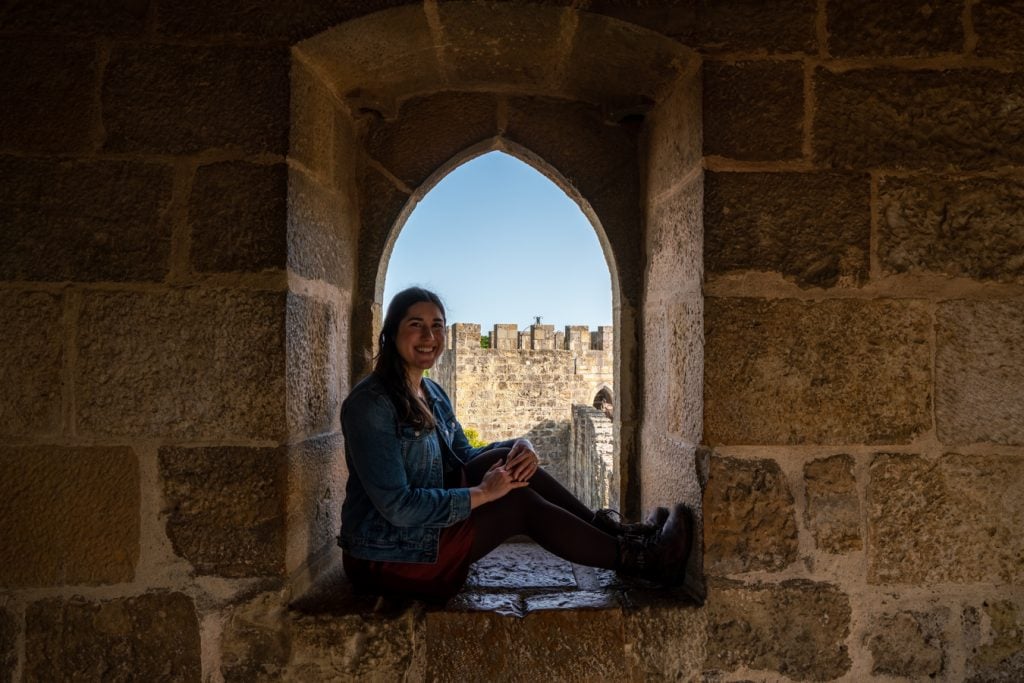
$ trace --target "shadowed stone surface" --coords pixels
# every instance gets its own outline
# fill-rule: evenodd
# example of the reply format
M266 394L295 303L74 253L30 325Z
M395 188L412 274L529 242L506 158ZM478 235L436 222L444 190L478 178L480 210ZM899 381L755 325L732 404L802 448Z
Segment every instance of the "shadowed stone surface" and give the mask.
M8 587L119 583L133 580L139 553L139 475L137 459L131 449L108 447L9 446L0 449L0 530L5 558L0 565L0 585Z
M171 198L172 171L169 166L122 161L56 161L0 157L0 216L0 230L4 236L4 247L0 252L0 278L8 280L73 281L105 281L162 280L167 272L170 247L171 226L166 214Z
M945 631L949 618L949 609L941 608L926 613L909 611L876 615L872 620L864 641L873 657L872 674L902 677L917 680L928 678L934 679L943 673L947 657Z
M1024 488L1024 460L1014 456L973 456L950 453L933 460L914 455L880 454L872 461L867 496L868 536L867 540L868 582L875 584L906 583L917 584L991 582L1018 583L1024 579L1024 539L1019 532L1024 524L1024 501L1019 494Z
M1007 683L1024 680L1024 615L1019 605L1007 600L994 600L982 603L980 607L968 606L963 613L964 639L968 652L966 679L972 683L992 682Z
M505 543L488 555L486 560L472 564L466 586L471 589L504 589L569 587L576 586L570 563L546 551L532 543Z
M1019 59L1024 56L1024 41L1021 41L1021 36L1024 31L1024 8L1019 0L985 0L985 2L973 4L971 9L975 31L978 37L976 53L983 56L1006 57Z
M710 588L707 609L708 629L706 670L733 671L741 667L767 672L777 672L795 680L826 680L836 678L847 672L851 664L845 640L850 630L850 599L833 585L802 580L791 580L776 585L762 584L745 585L735 582L717 581Z
M287 255L286 225L288 168L283 164L262 166L241 162L224 162L198 167L189 201L188 219L191 229L191 254L194 270L202 272L237 271L251 272L285 267Z
M947 275L1008 282L1024 282L1024 181L1011 178L975 178L949 179L932 176L918 176L909 178L885 177L880 181L879 254L883 267L890 272L928 271Z
M339 382L340 369L338 360L342 352L335 311L331 304L295 294L289 294L287 306L287 332L288 338L287 371L287 410L289 434L294 438L303 435L318 435L330 431L333 417L340 411Z
M94 0L84 3L73 1L40 3L33 0L16 0L8 4L0 20L0 30L18 32L88 35L101 34L132 34L142 32L150 2L146 0Z
M289 158L299 161L316 176L327 182L331 182L334 170L333 155L335 151L334 124L338 112L332 95L322 76L313 74L305 64L294 59L291 66L291 116Z
M817 548L836 554L862 548L860 525L860 507L855 477L853 473L854 461L850 455L837 455L827 458L815 460L804 465L804 479L806 490L805 524L813 532Z
M410 100L402 104L396 120L373 119L368 125L365 142L367 152L410 188L417 188L432 174L453 157L469 147L497 136L497 99L491 94L445 92Z
M945 53L958 53L964 50L964 38L962 22L963 6L954 2L916 3L901 3L884 0L860 0L856 2L829 0L826 7L829 51L832 56L841 57L927 56Z
M799 158L802 153L803 103L803 65L798 62L759 62L728 64L717 62L705 62L703 74L704 129L704 153L710 155L716 155L745 160L778 160Z
M695 680L699 678L706 654L707 610L673 608L667 605L663 596L652 605L624 613L624 629L627 646L626 654L631 680L638 681L667 680Z
M388 237L398 218L409 199L409 195L397 189L389 180L373 168L365 168L360 181L360 198L361 230L358 242L359 249L357 281L363 285L376 283L378 269ZM374 291L362 292L368 299L373 300Z
M752 460L716 456L711 458L710 472L704 496L704 567L709 574L720 575L761 570L780 570L797 560L797 530L792 495L785 477L775 461L766 459Z
M285 521L282 494L286 485L287 473L284 449L232 447L176 448L160 448L159 463L162 480L167 534L177 554L192 563L198 574L237 577L276 575L284 571Z
M646 169L647 197L649 202L655 198L660 199L665 193L678 184L687 173L700 168L702 159L702 124L700 74L696 74L678 81L671 92L651 113L647 120Z
M221 651L221 673L226 683L267 683L279 681L287 666L290 650L285 611L280 593L262 593L243 603L231 606L225 610L223 618L223 629L220 641Z
M870 229L870 179L865 175L814 173L709 173L705 177L705 266L710 274L741 270L777 271L803 286L857 285L867 279Z
M17 664L17 657L16 642L19 629L12 614L5 609L0 608L0 676L6 681L13 680L14 671Z
M288 144L290 56L286 48L221 46L211 47L139 44L113 48L106 70L102 95L104 124L107 134L105 149L116 152L140 152L184 154L210 149L238 150L250 153L286 153Z
M0 149L33 152L75 153L91 150L99 143L99 110L93 93L97 85L97 48L89 42L6 40L0 46L0 62L5 66L0 72L0 92L4 93L5 105L0 111Z
M816 162L835 167L854 168L948 168L985 169L1024 162L1024 138L1017 109L1005 103L1024 99L1024 74L981 69L934 71L907 71L887 69L870 69L833 73L818 68L814 76L816 107L814 119L814 157Z
M1020 445L1024 443L1024 356L1021 352L1021 341L1024 337L1024 301L951 301L939 304L936 316L936 388L935 411L939 439L946 444L964 444L978 442Z
M63 303L60 297L48 293L8 290L0 292L0 347L0 434L9 436L32 434L55 434L61 430L61 371L63 356Z
M729 299L711 297L705 300L705 440L710 444L905 443L930 427L930 316L926 305L913 301L816 301Z
M90 603L81 597L43 600L29 605L26 616L26 655L25 678L32 681L93 680L200 681L201 672L199 626L194 606L190 598L180 593L148 593L137 597Z
M682 2L669 10L672 18L696 15L696 25L678 27L660 22L655 28L668 31L686 45L699 45L707 52L748 51L766 50L774 53L797 52L812 52L816 51L815 22L817 2L813 0L783 0L766 3L761 0L720 0L713 2Z
M302 171L292 168L288 174L288 269L310 279L326 281L347 290L351 289L354 270L354 233L356 229L356 209L346 197L325 187Z
M78 335L78 363L74 378L77 403L77 424L80 435L195 438L279 438L285 433L285 294L279 293L189 289L163 292L86 292L83 299Z
M340 527L340 514L348 473L344 458L344 441L340 431L290 445L288 449L287 516L287 569L291 571L327 547L335 548Z

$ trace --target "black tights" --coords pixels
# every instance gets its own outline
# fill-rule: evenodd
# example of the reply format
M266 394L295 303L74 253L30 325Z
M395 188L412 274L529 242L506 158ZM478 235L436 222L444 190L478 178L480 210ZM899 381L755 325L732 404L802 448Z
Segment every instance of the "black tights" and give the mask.
M617 544L616 539L592 525L594 513L550 475L538 468L529 481L529 486L513 490L501 498L476 508L471 514L475 535L470 554L472 562L480 559L510 537L520 534L527 535L548 551L574 563L603 568L615 568L617 559ZM471 460L466 469L467 482L472 486L479 484L487 470L496 462L505 458L511 449L499 448L484 453Z

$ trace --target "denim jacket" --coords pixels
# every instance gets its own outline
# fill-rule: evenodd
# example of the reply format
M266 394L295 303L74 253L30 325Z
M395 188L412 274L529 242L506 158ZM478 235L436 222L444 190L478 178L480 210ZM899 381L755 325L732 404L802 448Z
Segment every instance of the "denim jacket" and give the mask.
M468 488L444 488L444 467L459 467L486 450L513 443L504 441L473 449L455 417L449 398L441 387L427 378L423 383L437 425L436 429L417 429L399 422L396 410L383 385L372 373L356 385L343 403L341 417L349 476L342 511L342 522L339 545L352 556L369 560L432 563L437 559L440 530L467 518L470 513L470 493Z

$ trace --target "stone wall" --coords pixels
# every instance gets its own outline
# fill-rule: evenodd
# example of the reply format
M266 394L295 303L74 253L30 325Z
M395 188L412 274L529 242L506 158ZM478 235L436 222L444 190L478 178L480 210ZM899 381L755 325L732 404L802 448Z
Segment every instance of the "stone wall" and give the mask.
M568 481L576 496L592 509L609 508L619 510L620 502L618 468L614 458L613 426L611 418L601 411L586 405L574 404L572 408L572 417L568 461Z
M490 442L525 436L534 443L544 467L566 485L571 481L569 470L570 435L573 403L591 404L603 386L614 393L613 328L604 325L592 334L587 326L567 326L564 332L555 333L553 325L531 325L528 331L520 333L515 325L505 324L495 325L489 337L490 348L482 348L479 324L455 323L449 327L449 347L439 360L432 374L447 391L462 425L477 430L482 440Z

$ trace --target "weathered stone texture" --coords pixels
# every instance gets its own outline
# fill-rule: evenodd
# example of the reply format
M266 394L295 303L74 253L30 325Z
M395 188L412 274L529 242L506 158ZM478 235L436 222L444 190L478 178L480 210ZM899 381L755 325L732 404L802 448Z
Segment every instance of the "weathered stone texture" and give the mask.
M193 448L165 448L160 449L159 463L163 487L167 533L177 554L192 563L198 573L230 577L279 575L284 570L285 522L284 502L287 480L285 450L281 448L215 447Z
M703 152L701 87L698 73L677 81L672 90L648 116L646 151L646 192L648 200L661 197L689 173L700 168Z
M1013 456L970 456L948 453L935 461L914 455L880 454L871 463L868 493L868 581L875 584L906 583L914 584L990 582L1020 583L1024 578L1024 538L1019 532L1024 526L1024 502L1019 494L1024 487L1024 460Z
M287 410L289 434L293 438L304 435L322 434L329 431L333 418L340 411L339 383L341 348L335 310L329 303L290 293L287 304Z
M17 664L17 643L18 633L20 629L13 615L7 610L0 607L0 679L7 681L13 680L14 671Z
M166 214L171 198L172 172L169 166L121 161L57 161L0 157L0 231L4 236L3 248L0 252L0 278L7 280L72 281L109 281L162 280L169 266L171 226Z
M803 105L803 65L798 62L757 61L732 64L708 61L704 66L703 98L704 106L704 152L708 155L717 155L744 160L779 160L800 158L802 153Z
M926 612L916 612L908 611L876 615L872 620L864 640L873 657L872 674L909 678L913 680L935 679L945 671L948 646L944 631L949 618L949 610L944 608Z
M262 593L246 602L226 608L223 619L223 629L220 642L221 673L226 683L268 683L280 681L288 662L290 650L285 606L279 593Z
M712 458L703 504L705 568L709 574L722 575L749 571L782 569L797 559L797 531L793 498L785 477L775 461L763 459L749 460L717 456Z
M291 115L290 138L288 157L302 164L315 175L327 183L333 180L335 147L334 130L335 121L338 111L327 83L323 81L321 76L313 74L308 67L296 58L291 65Z
M396 188L389 179L373 168L366 167L360 179L359 188L361 225L358 242L358 270L357 281L367 299L373 301L379 266L394 226L410 198L409 195Z
M706 235L702 220L701 211L704 188L701 178L697 178L692 182L680 188L649 211L647 257L646 298L648 305L678 301L680 294L699 296L704 267L701 251Z
M793 579L776 585L745 585L733 582L718 581L710 588L707 606L708 621L706 670L733 671L741 667L767 672L776 672L795 680L827 680L839 677L849 669L851 662L845 641L850 629L850 599L833 585Z
M986 169L1024 162L1024 143L1019 112L1005 103L1024 99L1024 74L981 69L933 71L912 71L889 69L868 69L834 73L819 68L814 75L816 106L813 127L815 161L826 165L849 168L946 168Z
M937 54L962 52L964 48L964 35L962 21L963 5L955 2L918 3L912 2L901 3L882 0L860 0L856 3L842 0L829 0L826 7L829 53L837 57L933 56Z
M25 679L33 681L80 680L201 681L199 624L191 599L180 593L150 593L141 596L92 603L81 598L43 600L30 605L27 610Z
M16 0L6 6L0 20L0 30L27 34L104 35L120 35L141 33L144 29L147 12L150 5L149 0L93 0L85 3L72 0L41 3L30 0Z
M290 56L286 48L222 46L196 47L139 44L113 48L106 70L102 95L104 125L107 133L105 148L110 151L184 154L213 149L283 154L287 152L290 109Z
M287 511L287 569L291 571L325 548L336 546L341 521L340 514L348 473L344 457L344 442L341 433L337 432L290 445L288 451Z
M711 298L705 300L705 377L704 412L705 440L710 444L831 443L904 443L930 428L930 316L926 305L915 301L813 301Z
M4 93L5 105L0 111L0 151L69 153L89 151L99 143L99 114L94 94L97 84L97 57L95 45L86 42L5 40L0 47L0 92Z
M624 612L624 630L627 643L626 655L631 681L677 680L695 680L699 678L706 654L707 610L663 606L655 605Z
M5 560L0 565L0 584L7 587L118 583L132 580L139 554L139 471L135 454L128 448L99 447L11 446L0 449L0 528Z
M429 612L426 617L426 645L430 654L427 663L427 677L436 680L498 680L513 672L528 673L535 680L625 680L627 673L624 643L624 619L621 609L603 609L599 617L593 610L546 609L531 612L522 618L494 613L452 612Z
M241 162L223 162L198 167L189 201L188 218L191 229L191 254L194 270L201 272L243 271L248 272L284 268L287 256L287 188L288 168L283 164L264 166Z
M669 385L668 427L670 432L691 443L699 443L702 433L703 399L703 303L699 297L694 297L689 300L671 306L669 310L669 322L672 342L669 348Z
M355 207L342 195L327 188L301 171L293 168L288 173L288 265L290 270L310 279L323 280L347 290L352 287L352 277L355 271L353 238L356 215Z
M949 301L939 305L936 317L936 388L935 411L939 439L946 444L965 444L979 442L1020 445L1024 443L1024 355L1021 351L1021 341L1024 337L1024 301Z
M422 616L418 608L411 607L398 614L384 616L372 613L356 614L304 616L293 617L291 621L291 641L292 655L288 670L288 679L298 681L342 680L346 681L375 680L404 680L413 665L417 647L422 649ZM422 679L422 673L417 677L413 671L412 680Z
M861 549L860 508L855 476L853 472L854 461L850 455L838 455L827 458L817 459L804 465L804 479L806 490L805 524L812 530L817 547L831 553L838 553Z
M1006 57L1019 59L1024 56L1024 41L1020 40L1024 32L1024 5L1018 0L987 0L971 4L972 18L978 41L975 51L979 55L989 57Z
M77 425L80 435L195 438L278 439L285 434L285 294L279 293L192 289L162 292L91 292L84 295L78 330L78 361L74 382L77 405Z
M1011 178L970 178L950 179L932 176L917 176L912 178L884 177L879 184L880 209L879 216L879 258L884 269L896 273L920 271L985 280L1024 283L1024 181Z
M870 179L865 175L826 173L707 173L705 181L705 202L704 265L710 274L747 270L776 271L804 286L857 285L867 279L870 230Z
M5 290L0 293L0 363L0 435L55 434L61 430L61 370L63 357L62 298L48 293Z
M816 50L815 24L817 5L816 0L784 0L768 3L758 0L725 0L714 2L683 2L668 9L668 16L652 28L666 30L686 45L700 45L706 52L767 51L775 53L798 52L812 52ZM671 22L678 22L684 25L676 26ZM695 15L696 21L689 19Z
M966 680L972 683L1009 683L1024 680L1024 612L1016 603L1006 600L994 600L983 603L980 607L969 606L963 612L964 642L967 650Z
M375 120L368 125L365 144L367 152L410 188L417 188L432 174L464 150L497 135L497 99L492 94L444 92L410 100L403 104L396 120Z

